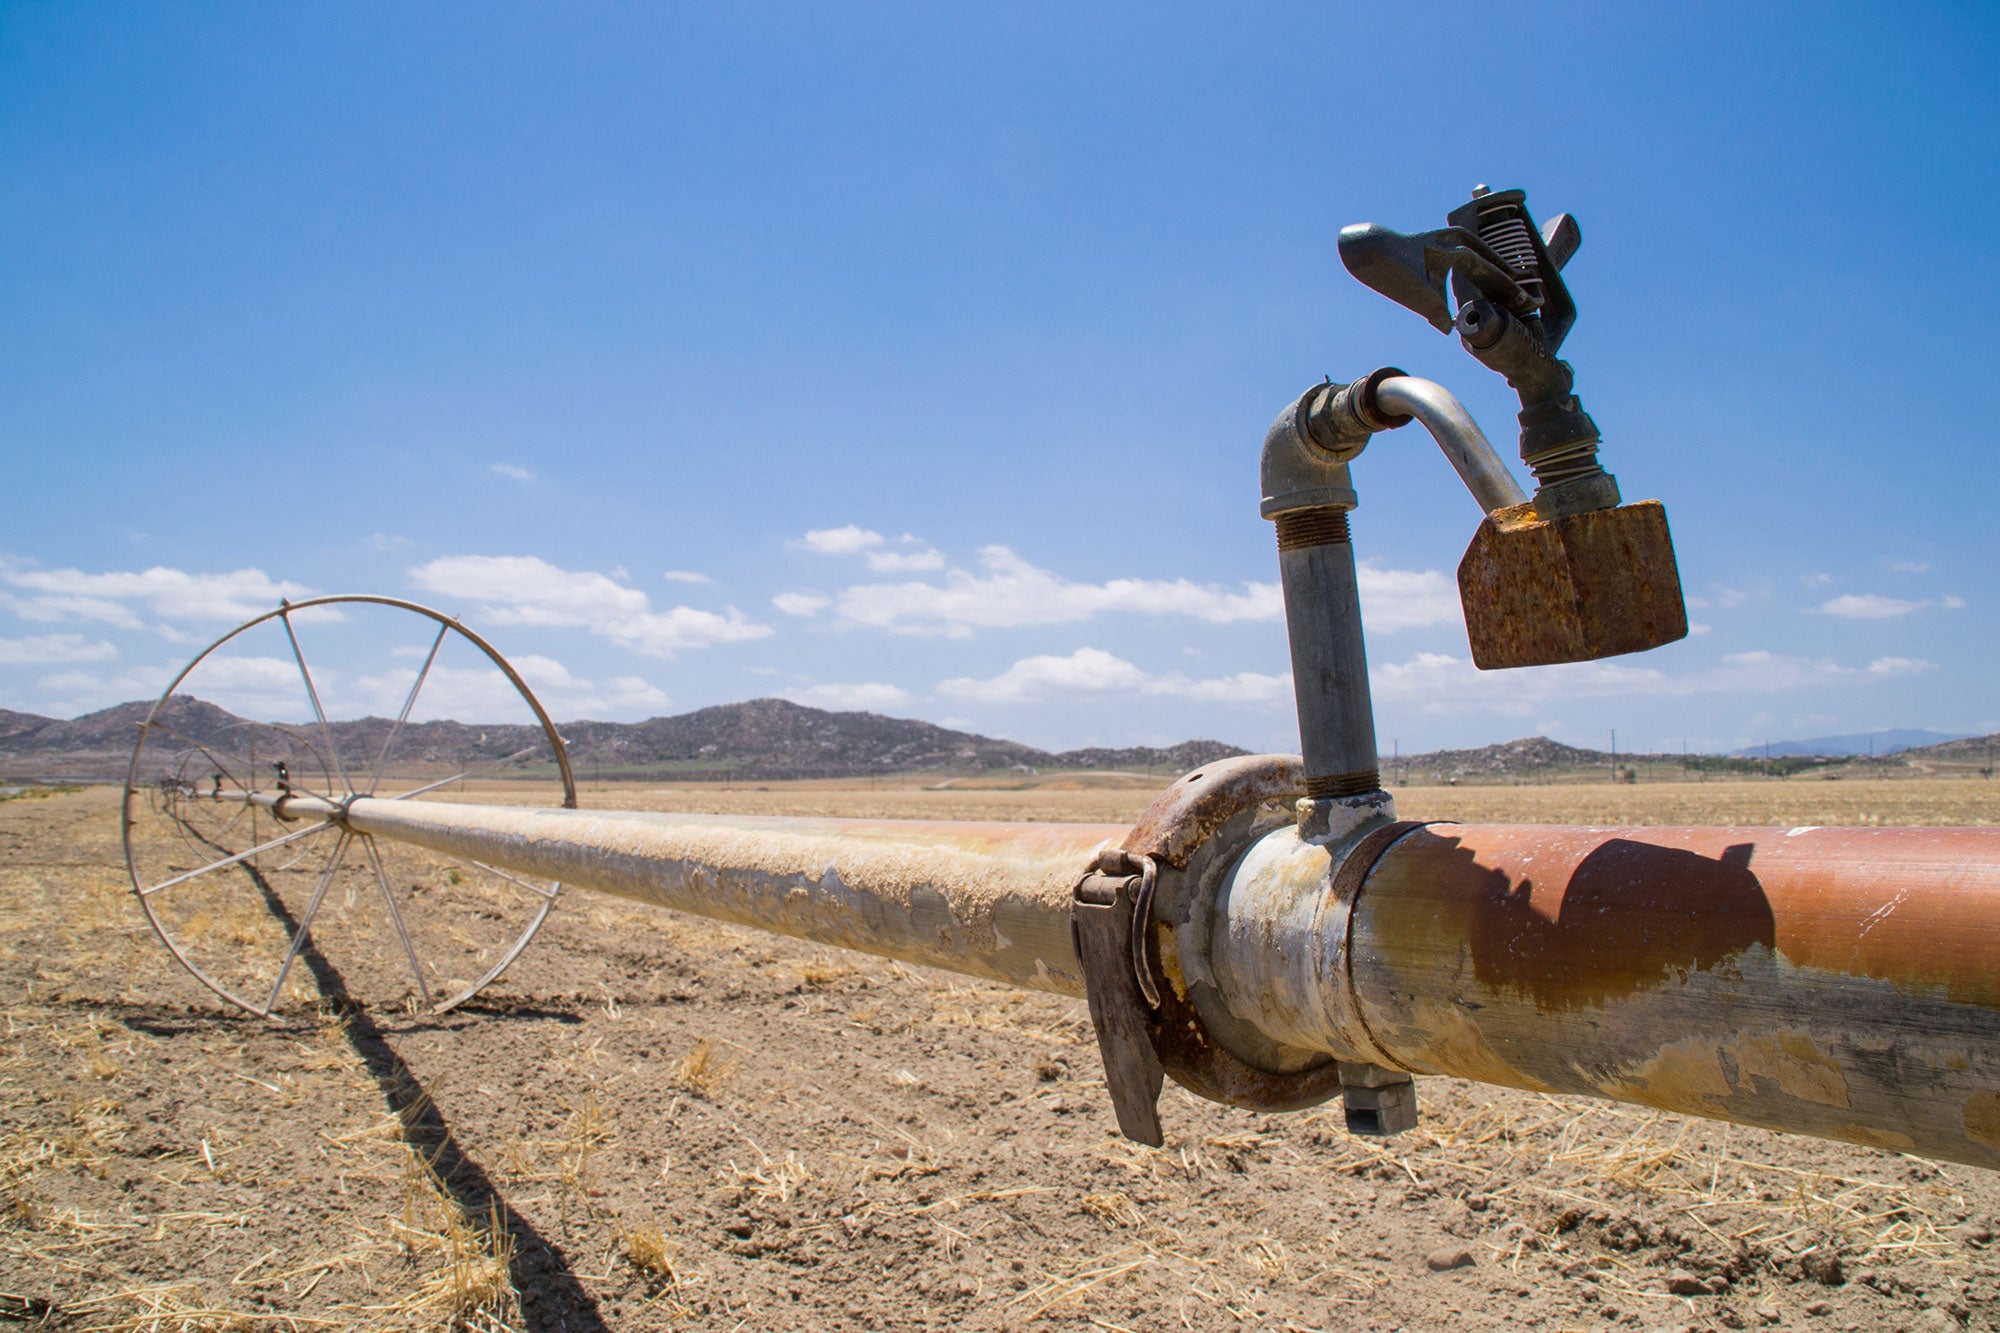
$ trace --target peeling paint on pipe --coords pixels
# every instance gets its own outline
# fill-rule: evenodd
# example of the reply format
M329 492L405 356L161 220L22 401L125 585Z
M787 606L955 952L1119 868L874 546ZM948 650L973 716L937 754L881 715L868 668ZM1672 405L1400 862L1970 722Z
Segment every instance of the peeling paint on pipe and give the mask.
M1304 843L1290 826L1261 837L1220 880L1210 911L1211 969L1228 1009L1274 1042L1424 1073L1618 1101L2000 1169L2000 829L1587 828L1434 824L1397 836L1366 871L1335 878L1347 850ZM770 818L524 809L357 798L344 811L350 828L524 873L815 941L1069 996L1082 994L1068 923L1071 888L1098 851L1128 837L1120 826Z
M1121 826L795 818L543 810L360 798L350 804L345 819L352 829L527 874L779 933L1030 988L1079 997L1084 991L1068 928L1071 892L1099 849L1116 846L1127 831Z
M1272 1038L1365 1055L1396 1067L1554 1093L1581 1094L1988 1167L2000 1167L2000 829L1638 828L1431 825L1406 834L1379 857L1349 906L1326 902L1335 858L1281 829L1244 859L1265 863L1246 885L1243 914L1271 922L1216 969L1234 984L1229 1003L1263 1019Z

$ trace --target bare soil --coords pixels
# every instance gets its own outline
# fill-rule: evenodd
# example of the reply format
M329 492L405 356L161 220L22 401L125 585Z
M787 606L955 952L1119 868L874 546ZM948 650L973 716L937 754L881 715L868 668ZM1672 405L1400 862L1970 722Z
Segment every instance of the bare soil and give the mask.
M467 1328L490 1329L1586 1329L1619 1328L1990 1329L2000 1326L2000 1178L1976 1170L1587 1101L1423 1079L1421 1129L1386 1143L1348 1138L1337 1109L1255 1116L1168 1093L1163 1151L1116 1137L1082 1006L602 899L567 897L513 971L467 1008L440 1019L341 1003L343 986L388 968L395 937L346 937L296 983L311 1003L275 1023L231 1012L180 971L144 923L123 874L114 790L0 801L0 1319L59 1329ZM1992 785L1976 781L1419 789L1399 794L1403 813L1420 817L1651 823L1991 823L2000 811ZM1129 821L1158 785L1108 782L994 791L865 784L587 791L583 803L723 811ZM514 785L483 797L526 804L539 796Z

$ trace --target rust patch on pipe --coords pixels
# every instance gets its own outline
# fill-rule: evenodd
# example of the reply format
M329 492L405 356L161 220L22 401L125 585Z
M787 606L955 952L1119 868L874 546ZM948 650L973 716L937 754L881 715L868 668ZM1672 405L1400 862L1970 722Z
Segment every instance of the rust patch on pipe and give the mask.
M1720 1114L1723 1102L1734 1093L1734 1085L1722 1066L1719 1045L1705 1037L1695 1037L1669 1043L1626 1075L1607 1081L1606 1092L1620 1100L1642 1103L1687 1114L1714 1117Z
M1968 1137L1990 1148L2000 1150L2000 1091L1982 1090L1969 1097L1962 1108L1961 1118Z
M1471 910L1472 959L1478 980L1489 987L1522 991L1544 1006L1600 1005L1686 972L1711 968L1753 945L1774 946L1774 917L1750 868L1751 845L1731 844L1718 857L1616 837L1598 843L1571 867L1555 860L1545 873L1516 877L1501 868L1473 868L1481 883ZM1456 848L1455 856L1473 858L1470 849Z
M1737 1065L1740 1083L1745 1079L1768 1078L1789 1096L1830 1106L1849 1107L1850 1101L1845 1074L1839 1063L1822 1052L1809 1033L1789 1029L1769 1036L1745 1037L1728 1044L1724 1049Z
M1379 862L1356 905L1351 961L1357 996L1373 1037L1402 1067L1611 1099L2000 1168L2000 829L1788 829L1433 826L1403 838Z
M1521 990L1547 1006L1603 1004L1696 970L1709 970L1753 945L1771 949L1800 966L1866 975L1924 991L1941 988L1952 1000L2000 1008L2000 829L1912 829L1592 828L1440 825L1403 839L1374 878L1395 889L1414 911L1384 917L1384 928L1431 932L1441 910L1470 938L1470 961L1483 985Z
M1243 756L1219 761L1185 775L1151 804L1125 839L1123 846L1136 854L1150 855L1174 869L1186 869L1195 852L1233 818L1267 801L1300 796L1306 787L1302 760L1295 756Z

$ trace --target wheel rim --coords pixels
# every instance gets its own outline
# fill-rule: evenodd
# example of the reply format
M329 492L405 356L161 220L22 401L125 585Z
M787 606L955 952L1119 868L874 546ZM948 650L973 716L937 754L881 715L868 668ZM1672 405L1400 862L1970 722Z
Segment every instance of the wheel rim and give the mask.
M402 599L371 595L337 595L286 603L231 630L199 653L168 685L141 724L123 792L123 836L128 875L149 924L183 968L217 996L251 1013L270 1018L291 1000L336 998L363 1005L396 1002L442 1014L472 998L506 971L546 921L562 886L356 834L335 820L282 823L268 806L279 790L308 793L339 803L355 798L450 800L472 783L559 782L562 807L576 808L574 781L563 740L526 681L487 641L445 613ZM333 638L314 623L358 617L397 642L393 656L422 662L420 668L375 671L316 668L311 662ZM426 685L436 695L447 686L502 717L495 725L465 727L422 718ZM392 684L401 696L395 714L342 722L329 716L360 700L387 701ZM292 716L270 723L236 716L209 700L210 693ZM406 648L409 626L422 626L422 637Z

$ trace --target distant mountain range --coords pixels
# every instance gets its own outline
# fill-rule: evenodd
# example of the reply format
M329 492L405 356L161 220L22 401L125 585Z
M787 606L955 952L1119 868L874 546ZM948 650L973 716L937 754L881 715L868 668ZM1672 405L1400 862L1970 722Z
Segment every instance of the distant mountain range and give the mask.
M1215 740L1191 740L1167 747L1088 748L1057 753L923 722L863 712L828 712L777 699L760 699L630 724L582 721L558 725L577 773L600 777L770 780L855 777L933 771L985 771L1014 768L1071 770L1140 769L1182 771L1246 751ZM153 705L134 701L68 721L0 709L0 773L16 776L123 777L139 727ZM538 728L434 721L406 725L395 744L398 758L438 766L470 767L506 758L540 741ZM187 742L210 744L245 721L214 705L189 696L175 696L161 715L161 724ZM372 717L330 724L335 744L349 762L378 755L394 723Z
M1165 747L1087 748L1056 752L913 720L862 712L830 712L776 699L759 699L629 724L581 721L560 725L578 777L607 780L773 780L1009 770L1179 773L1246 750L1203 738ZM0 776L21 779L123 779L137 731L152 705L134 701L69 721L0 709ZM1478 748L1381 757L1381 766L1390 783L1542 781L1611 770L1613 755L1536 736ZM526 726L433 721L405 726L396 746L399 759L441 769L469 768L506 759L540 741L540 731ZM1951 738L1935 731L1898 730L1873 733L1876 759L1893 755L1895 766L1925 771L1984 766L2000 737ZM211 703L176 695L161 715L164 725L189 742L212 744L244 720ZM349 763L374 761L394 724L373 717L331 724L336 744ZM1839 764L1843 756L1866 755L1869 735L1772 744L1771 758ZM1715 772L1762 772L1763 746L1730 757L1694 756L1694 765ZM1681 754L1617 754L1619 768L1680 766Z
M1963 733L1947 733L1918 729L1891 729L1869 733L1831 736L1802 740L1775 741L1737 750L1731 756L1739 758L1786 757L1848 757L1869 755L1884 756L1908 750L1930 747L1969 738Z

